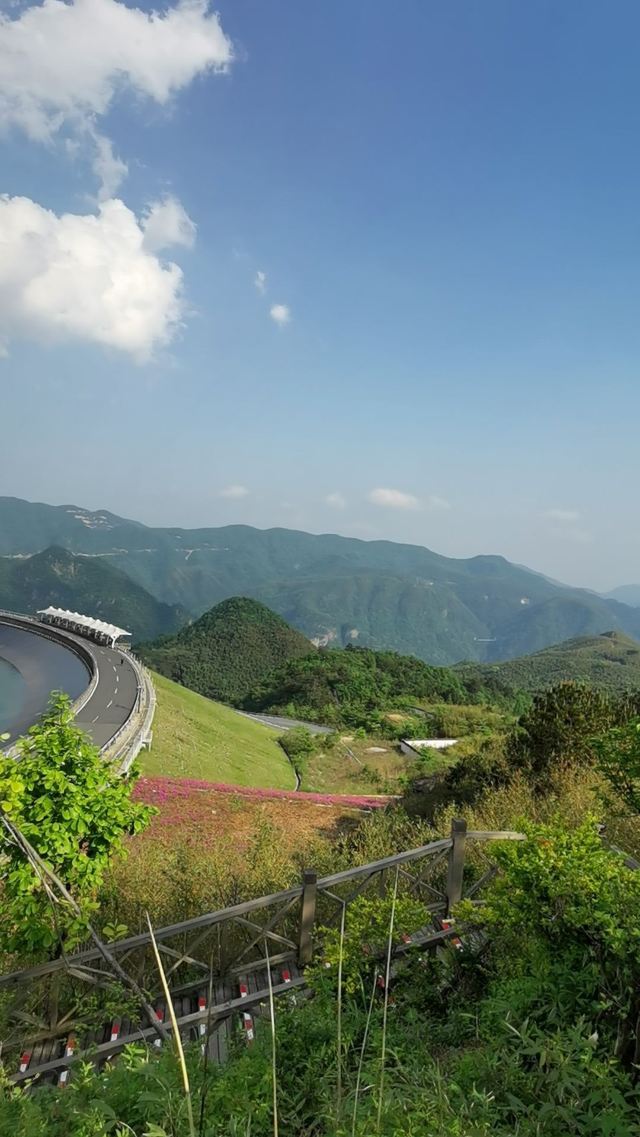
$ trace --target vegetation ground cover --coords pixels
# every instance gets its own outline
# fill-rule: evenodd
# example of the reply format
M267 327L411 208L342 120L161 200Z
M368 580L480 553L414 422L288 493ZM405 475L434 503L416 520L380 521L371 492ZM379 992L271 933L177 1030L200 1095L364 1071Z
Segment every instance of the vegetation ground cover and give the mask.
M157 698L157 706L152 749L141 754L141 766L145 774L192 778L258 787L293 788L294 778L291 767L278 743L276 732L248 719L222 704L216 703L161 676L153 675Z
M462 955L416 958L396 973L391 1002L378 992L369 940L388 926L390 897L351 906L343 942L334 929L329 967L314 970L314 1001L277 1010L275 1052L267 1029L251 1053L238 1047L225 1067L204 1072L198 1047L189 1055L195 1104L202 1105L201 1137L270 1137L275 1132L274 1069L279 1137L508 1137L639 1137L636 1073L640 1057L640 946L640 873L630 872L601 839L635 854L640 853L640 723L637 698L615 699L574 684L561 684L535 698L515 726L503 731L487 720L487 736L446 775L449 801L422 821L394 808L361 822L296 801L260 804L225 795L224 804L205 787L178 781L146 831L126 841L124 856L120 832L92 887L91 908L103 929L138 931L148 909L155 924L166 924L288 886L309 866L322 875L423 843L447 831L451 817L463 812L471 829L518 828L528 840L494 849L502 872L489 883L483 909L459 908L456 918L479 926ZM189 1124L173 1054L133 1051L103 1074L81 1071L64 1095L52 1090L28 1097L5 1090L0 1091L0 1132L22 1137L101 1137L108 1132L145 1137L188 1137ZM35 730L33 762L23 764L29 776L29 822L33 842L51 850L73 888L80 879L75 869L93 854L91 838L64 804L77 793L77 762L105 780L98 754L78 746L73 727L50 720ZM11 812L24 798L21 769L9 763L3 771L2 808ZM396 935L403 931L405 884L399 877ZM296 760L309 763L313 752L299 731ZM55 843L36 823L41 815L55 820ZM482 730L474 708L466 741ZM484 868L469 849L468 873L472 875ZM140 781L135 794L145 801L145 788L160 779ZM92 807L100 821L101 794L91 792ZM29 893L29 866L23 865L18 877ZM337 740L317 742L331 757ZM444 703L441 714L459 715L462 709ZM57 762L45 761L49 743ZM37 919L51 918L45 905ZM338 966L346 981L339 991Z
M357 739L350 735L338 735L335 743L330 749L319 739L313 752L307 760L301 782L301 789L340 794L354 794L372 792L396 794L402 790L402 782L411 766L410 760L400 753L398 745L386 739L373 736Z
M531 693L539 691L561 681L576 680L596 688L614 693L637 690L640 685L640 643L619 631L615 631L568 640L555 644L531 655L501 663L489 664L460 664L454 669L466 682L477 680L480 684L498 681L516 690Z
M273 1015L273 1032L263 1018L254 1047L243 1046L240 1033L224 1066L205 1065L198 1045L187 1050L191 1117L173 1049L130 1048L117 1063L99 1073L80 1068L66 1090L45 1090L29 1097L4 1087L0 1100L0 1134L15 1137L102 1137L107 1133L142 1137L355 1137L534 1137L637 1137L640 1100L633 1070L633 1040L625 1033L637 1010L625 993L636 990L640 961L634 930L640 919L640 879L603 847L592 821L568 830L556 820L547 825L526 825L526 840L495 848L502 872L488 887L484 908L457 910L464 951L447 950L439 956L413 954L394 970L390 991L375 949L386 950L425 916L421 904L408 895L356 899L347 912L344 935L335 929L329 935L326 957L309 970L313 999L278 1002ZM473 938L463 931L470 923L479 929Z

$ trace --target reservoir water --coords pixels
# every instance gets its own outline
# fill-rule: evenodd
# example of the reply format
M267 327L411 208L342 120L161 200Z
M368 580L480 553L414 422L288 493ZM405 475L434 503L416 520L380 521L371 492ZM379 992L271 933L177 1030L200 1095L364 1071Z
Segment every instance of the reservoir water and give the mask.
M86 689L90 679L89 669L79 657L62 643L46 638L27 628L5 624L0 621L0 733L10 733L10 742L27 730L46 709L50 694L54 690L66 692L73 701Z
M26 684L19 671L11 664L0 657L0 733L6 732L19 717L27 692Z

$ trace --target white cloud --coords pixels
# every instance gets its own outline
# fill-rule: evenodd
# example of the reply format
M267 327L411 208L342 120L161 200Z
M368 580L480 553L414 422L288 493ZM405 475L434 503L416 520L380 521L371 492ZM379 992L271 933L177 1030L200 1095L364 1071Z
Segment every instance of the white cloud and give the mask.
M270 309L270 315L274 322L280 326L284 326L289 323L291 319L291 315L289 307L283 304L273 304Z
M128 173L128 165L114 153L111 140L93 131L93 137L95 145L95 153L92 164L92 168L99 180L100 186L98 193L98 200L103 201L113 197Z
M28 198L1 196L0 207L0 338L5 344L17 337L47 342L82 340L127 352L139 362L146 362L156 349L169 343L180 329L184 315L183 276L177 264L163 261L145 247L146 230L135 215L123 202L116 199L103 202L95 213L81 215L68 213L59 216Z
M255 275L254 280L254 284L256 288L260 294L264 294L266 290L266 272L258 270Z
M368 497L370 502L376 505L388 508L403 510L416 510L420 508L421 504L418 498L411 494L394 489L386 488L378 488L370 491Z
M196 231L196 226L177 199L168 195L163 201L152 203L142 224L144 231L144 247L146 251L152 252L176 246L192 247L195 241Z
M341 509L345 509L347 506L347 501L341 492L337 491L329 494L325 497L325 503L332 508Z
M145 11L114 0L44 0L42 4L25 8L14 17L0 13L0 121L19 127L34 139L49 140L64 127L90 123L107 112L117 93L126 89L164 105L200 73L227 70L233 58L232 44L223 31L217 13L209 11L207 0L183 0L163 12Z
M248 488L239 484L232 484L219 491L219 496L226 499L237 500L248 496L249 492Z
M544 516L548 519L556 522L573 523L577 522L580 518L580 512L573 510L558 508L551 508L545 512Z

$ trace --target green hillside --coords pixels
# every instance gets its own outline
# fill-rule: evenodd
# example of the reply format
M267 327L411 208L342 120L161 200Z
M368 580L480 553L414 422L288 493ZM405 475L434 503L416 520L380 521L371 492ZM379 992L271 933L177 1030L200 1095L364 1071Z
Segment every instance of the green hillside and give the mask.
M375 730L385 712L405 708L409 717L413 707L429 703L467 703L471 698L463 676L450 669L430 666L417 659L395 653L348 647L344 649L328 649L300 659L291 660L271 675L244 700L246 709L312 720L338 726L362 727Z
M489 683L496 679L509 687L529 692L535 692L564 680L580 681L606 691L617 692L640 690L640 643L619 632L607 632L599 635L573 639L521 658L492 665L462 664L455 668L455 673L466 681Z
M283 619L255 600L235 596L221 603L175 635L140 647L141 656L149 666L186 687L208 697L228 702L238 702L268 674L288 660L314 652L314 648L306 638L290 627Z
M142 751L140 762L144 774L207 780L239 785L292 789L295 781L291 766L277 740L277 732L261 725L224 706L185 689L156 673L153 678L157 696L157 706L151 751Z
M105 558L92 558L76 556L64 549L53 546L26 558L0 557L0 607L20 612L32 613L40 608L53 605L101 618L131 631L133 642L174 631L188 619L187 613L178 606L163 604Z
M445 665L464 659L489 662L515 657L581 635L595 635L613 628L640 639L640 609L583 590L570 588L495 555L464 559L446 558L423 547L384 541L366 541L329 534L318 535L282 529L260 530L243 525L204 529L151 528L104 511L89 511L73 505L57 507L0 497L0 554L15 555L35 553L53 543L95 559L107 559L159 600L198 615L231 596L244 595L264 602L310 639L343 647L350 643L413 654L429 662Z

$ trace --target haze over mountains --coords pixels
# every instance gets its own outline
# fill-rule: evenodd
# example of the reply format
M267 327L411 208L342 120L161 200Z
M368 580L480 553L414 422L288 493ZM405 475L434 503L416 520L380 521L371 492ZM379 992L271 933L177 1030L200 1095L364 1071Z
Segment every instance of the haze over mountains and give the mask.
M91 614L132 631L134 641L175 631L189 619L189 614L181 607L160 602L118 568L105 559L75 555L60 547L52 546L27 558L0 557L0 607L19 612L32 613L51 604L55 606Z
M637 584L621 585L605 595L606 598L613 599L626 604L636 607L640 607L640 585Z
M462 559L446 558L424 547L278 529L262 530L236 525L205 529L153 528L105 511L91 511L72 505L59 507L0 497L0 555L14 559L12 584L0 586L0 605L9 606L30 561L21 559L55 545L81 556L81 561L121 571L154 602L169 606L174 622L196 617L226 598L241 595L261 600L314 642L341 645L349 643L398 650L441 665L463 660L491 661L514 658L576 636L596 635L614 628L640 640L640 609L584 590L566 587L495 555ZM103 582L96 578L94 591L74 592L73 574L69 573L68 604L78 608L98 605ZM144 633L132 628L138 640L176 628L146 625ZM157 613L160 621L170 618L163 608ZM120 576L122 600L128 587Z

